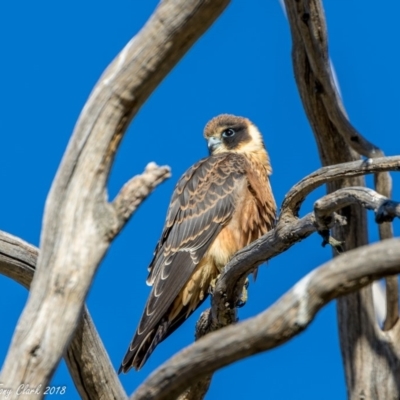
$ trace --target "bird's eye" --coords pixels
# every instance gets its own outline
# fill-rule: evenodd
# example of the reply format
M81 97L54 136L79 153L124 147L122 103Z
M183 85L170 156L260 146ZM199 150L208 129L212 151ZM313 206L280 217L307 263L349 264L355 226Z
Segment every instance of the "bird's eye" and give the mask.
M223 137L231 137L235 135L235 130L234 130L230 128L225 130L224 130L222 134Z

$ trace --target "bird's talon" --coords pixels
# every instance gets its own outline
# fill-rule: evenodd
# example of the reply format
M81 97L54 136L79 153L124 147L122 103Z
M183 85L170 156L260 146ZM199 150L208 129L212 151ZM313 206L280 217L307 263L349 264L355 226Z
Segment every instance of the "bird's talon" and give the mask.
M247 288L249 283L249 281L246 277L246 281L243 287L242 292L236 304L236 307L239 308L243 307L246 303L248 298L248 292Z
M217 278L215 278L211 280L208 291L209 294L213 295L215 289Z

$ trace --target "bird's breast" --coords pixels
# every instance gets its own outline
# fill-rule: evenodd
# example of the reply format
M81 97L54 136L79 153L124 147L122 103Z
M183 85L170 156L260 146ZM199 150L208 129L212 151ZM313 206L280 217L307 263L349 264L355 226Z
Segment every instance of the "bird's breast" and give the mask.
M275 204L267 177L263 185L260 181L259 186L256 191L248 185L244 187L243 191L237 200L234 214L227 224L222 229L208 250L207 255L214 260L215 265L220 272L230 260L235 253L263 235L272 228L275 216Z

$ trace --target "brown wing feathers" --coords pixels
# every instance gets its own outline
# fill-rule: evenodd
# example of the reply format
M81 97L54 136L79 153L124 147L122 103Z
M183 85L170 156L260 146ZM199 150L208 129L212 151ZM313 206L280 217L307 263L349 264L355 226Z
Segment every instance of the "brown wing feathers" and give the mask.
M181 291L188 282L210 245L235 211L235 204L239 195L238 189L242 187L241 182L246 179L246 158L231 152L205 158L187 171L178 183L172 197L164 229L149 270L148 283L153 286L137 331L120 368L120 372L129 370L132 366L139 370L158 343L163 340L177 328L204 300L207 295L201 287L194 296L186 286L186 305ZM197 278L204 286L208 286L207 278L198 273Z

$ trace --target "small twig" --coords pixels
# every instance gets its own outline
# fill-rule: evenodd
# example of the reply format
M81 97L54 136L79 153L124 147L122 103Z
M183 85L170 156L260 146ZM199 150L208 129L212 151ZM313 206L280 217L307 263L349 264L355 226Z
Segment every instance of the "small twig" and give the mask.
M340 254L344 252L343 247L343 242L337 240L331 236L330 231L331 230L323 230L319 232L319 233L323 239L322 246L323 247L327 246L325 245L330 245L332 248L336 253L336 254Z
M156 164L152 162L147 165L145 171L140 175L134 177L125 184L112 203L114 207L117 223L115 227L114 236L118 233L138 207L143 201L158 185L171 176L170 168L167 166L160 167Z
M376 217L375 219L378 224L388 221L392 221L395 217L400 217L400 203L390 200L373 190L363 187L350 187L337 190L330 194L315 202L314 207L314 211L317 223L323 229L319 232L324 239L323 246L328 243L339 253L343 252L342 243L330 236L329 230L325 229L326 220L330 221L333 213L347 206L358 203L367 209L374 210Z

